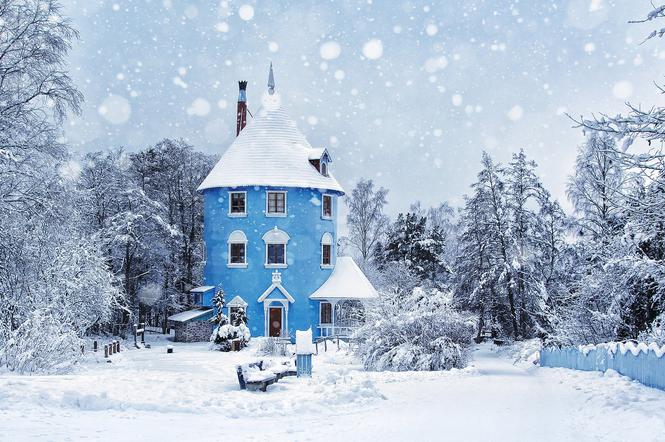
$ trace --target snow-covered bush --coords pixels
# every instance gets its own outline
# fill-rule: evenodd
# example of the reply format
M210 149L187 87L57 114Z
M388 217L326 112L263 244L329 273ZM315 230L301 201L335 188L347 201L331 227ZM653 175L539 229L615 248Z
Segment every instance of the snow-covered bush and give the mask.
M251 339L251 333L247 325L247 317L244 309L240 308L234 311L232 321L229 321L228 317L223 313L223 308L225 304L225 295L223 289L219 286L213 298L213 303L216 309L216 315L212 318L211 322L217 324L209 340L215 345L215 349L222 351L230 351L232 346L230 341L240 339L245 344Z
M59 372L64 371L77 361L81 354L81 346L84 342L71 327L70 325L59 321L48 311L41 309L35 311L16 329L12 331L8 340L0 349L0 355L9 370L21 373L32 372Z
M256 353L261 356L290 356L288 346L283 340L276 338L266 337L261 338L256 339L258 343Z
M358 353L366 370L422 371L441 370L465 367L469 359L474 333L474 322L468 315L455 311L448 303L451 295L434 290L428 293L418 288L409 296L402 296L392 293L381 293L379 298L374 304L369 306L366 324L355 332L355 336L359 341Z

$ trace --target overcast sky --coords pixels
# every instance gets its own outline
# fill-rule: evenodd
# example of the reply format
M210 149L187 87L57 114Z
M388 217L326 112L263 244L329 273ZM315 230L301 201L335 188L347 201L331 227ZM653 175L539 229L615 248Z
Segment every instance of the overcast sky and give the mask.
M521 147L538 162L541 179L566 208L565 181L572 168L576 147L583 138L563 112L579 115L594 112L616 113L622 111L626 100L647 106L664 103L652 82L664 80L665 46L658 40L639 45L654 25L628 25L628 20L643 17L650 9L648 0L535 0L379 1L248 1L234 2L203 0L65 0L66 11L82 35L71 53L71 71L86 99L82 116L68 122L66 138L78 151L89 151L124 145L129 150L141 149L165 137L185 138L198 149L221 155L235 137L235 107L238 79L248 80L249 110L256 111L266 83L269 62L273 60L277 87L288 111L314 146L327 146L333 155L333 171L348 191L360 177L367 177L390 189L390 214L406 209L416 199L430 206L446 200L458 206L477 174L483 149L502 162Z

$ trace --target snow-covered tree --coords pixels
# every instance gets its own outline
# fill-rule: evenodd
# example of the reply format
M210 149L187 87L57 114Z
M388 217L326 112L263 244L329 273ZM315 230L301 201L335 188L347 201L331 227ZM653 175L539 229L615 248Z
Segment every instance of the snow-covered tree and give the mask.
M92 327L108 320L119 295L102 253L100 237L88 234L80 209L86 197L73 185L78 177L79 166L59 141L62 120L68 111L78 112L82 97L66 72L65 57L77 33L63 14L59 2L46 0L6 0L0 6L0 168L0 361L10 369L20 371L51 371L68 367L80 356L81 337Z

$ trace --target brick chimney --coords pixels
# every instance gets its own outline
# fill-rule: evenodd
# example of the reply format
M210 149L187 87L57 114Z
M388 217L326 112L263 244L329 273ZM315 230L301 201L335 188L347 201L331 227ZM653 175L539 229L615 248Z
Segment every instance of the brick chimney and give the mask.
M247 114L246 91L247 81L239 81L239 94L237 106L237 137L246 125L247 121Z

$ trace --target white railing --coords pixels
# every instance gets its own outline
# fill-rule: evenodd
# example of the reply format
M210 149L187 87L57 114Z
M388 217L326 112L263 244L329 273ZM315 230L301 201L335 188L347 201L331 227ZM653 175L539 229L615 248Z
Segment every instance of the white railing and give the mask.
M337 336L342 337L347 337L351 336L357 327L353 326L339 326L331 324L319 324L318 327L320 331L320 337L333 337Z

